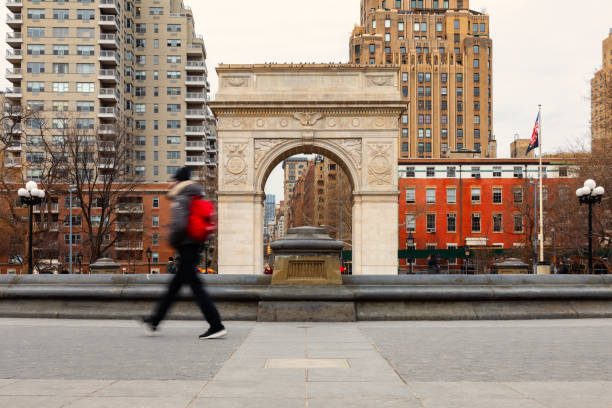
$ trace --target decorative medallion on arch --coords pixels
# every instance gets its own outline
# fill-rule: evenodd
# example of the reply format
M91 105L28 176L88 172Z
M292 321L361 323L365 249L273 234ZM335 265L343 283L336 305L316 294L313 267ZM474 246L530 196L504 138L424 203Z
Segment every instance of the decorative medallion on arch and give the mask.
M210 105L218 120L218 132L220 173L218 192L218 234L219 274L261 274L263 270L263 190L267 178L275 166L288 157L300 154L321 154L337 162L349 177L353 191L352 229L353 271L357 274L397 274L398 226L398 198L397 171L398 149L398 118L406 106L401 100L398 81L399 68L344 65L289 65L232 65L218 67L220 90Z
M392 172L391 174L392 166L389 159L393 145L388 143L372 143L368 145L369 151L369 165L368 169L369 179L369 183L380 185L389 184L392 182Z
M228 144L224 146L224 151L226 158L224 168L224 181L226 184L237 185L246 185L247 181L247 172L248 166L245 157L245 149L249 146L245 143L240 144Z

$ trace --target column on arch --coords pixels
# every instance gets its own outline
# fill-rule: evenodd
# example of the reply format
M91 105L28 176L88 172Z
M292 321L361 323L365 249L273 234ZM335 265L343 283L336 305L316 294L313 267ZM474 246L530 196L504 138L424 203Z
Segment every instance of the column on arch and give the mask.
M248 193L218 193L218 219L224 221L219 223L218 234L218 264L219 274L258 274L263 273L263 224L264 200L260 194Z

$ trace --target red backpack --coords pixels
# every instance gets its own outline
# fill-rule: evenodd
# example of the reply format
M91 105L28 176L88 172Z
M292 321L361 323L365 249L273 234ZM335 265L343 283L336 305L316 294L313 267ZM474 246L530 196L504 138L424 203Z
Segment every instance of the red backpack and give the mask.
M195 195L192 199L190 206L187 227L187 235L192 239L199 242L203 242L208 238L210 234L214 233L216 229L214 204Z

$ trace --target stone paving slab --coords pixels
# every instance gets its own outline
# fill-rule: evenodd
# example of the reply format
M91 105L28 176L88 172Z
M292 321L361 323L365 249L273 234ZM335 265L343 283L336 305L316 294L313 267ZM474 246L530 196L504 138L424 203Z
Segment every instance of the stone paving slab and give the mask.
M196 322L171 322L165 325L160 335L152 338L144 337L135 322L0 319L3 346L0 351L0 407L15 408L244 408L321 408L481 408L612 408L612 354L609 340L612 336L612 320L575 321L453 322L391 322L334 324L326 323L250 323L230 322L228 339L200 342L196 337L203 324ZM346 362L344 367L311 368L330 360ZM271 361L284 361L296 368L265 368ZM47 353L66 348L57 356L45 356L45 344L50 344Z

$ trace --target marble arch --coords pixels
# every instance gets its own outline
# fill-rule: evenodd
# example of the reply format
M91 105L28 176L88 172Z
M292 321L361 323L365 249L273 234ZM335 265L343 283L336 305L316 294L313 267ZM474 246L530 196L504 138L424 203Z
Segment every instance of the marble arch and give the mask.
M265 182L273 168L284 159L296 154L317 153L327 156L339 164L351 180L354 198L353 213L353 270L355 274L397 274L398 224L398 195L397 146L398 118L405 106L401 101L398 85L398 68L354 65L290 64L266 65L222 65L218 67L219 89L215 101L210 104L218 120L218 158L219 274L260 274L263 270L263 207Z

